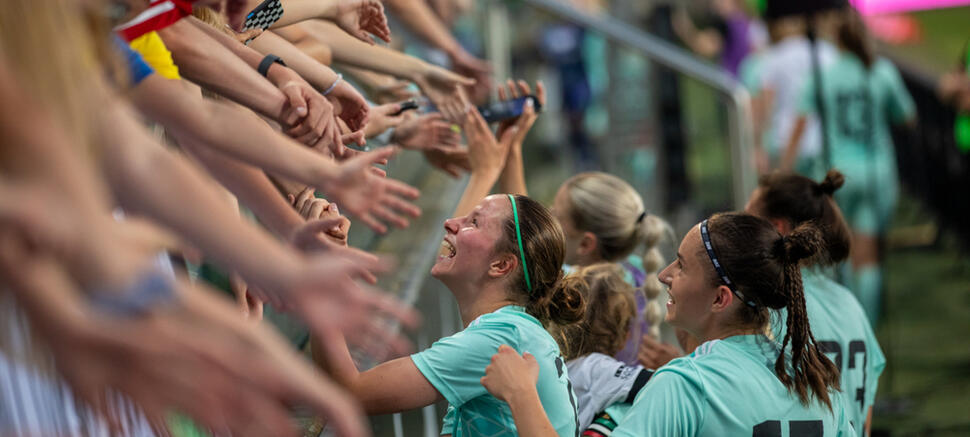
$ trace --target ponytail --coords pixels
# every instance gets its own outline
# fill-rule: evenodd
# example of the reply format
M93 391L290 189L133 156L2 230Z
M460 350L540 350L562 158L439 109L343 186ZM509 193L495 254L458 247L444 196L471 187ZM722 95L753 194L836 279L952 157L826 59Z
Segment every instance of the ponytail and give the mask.
M659 281L658 274L664 266L664 260L659 248L660 242L667 236L673 236L673 231L669 224L657 216L651 215L646 215L641 222L637 232L636 238L643 243L642 263L646 276L642 285L639 290L646 298L646 305L644 309L644 318L648 326L647 334L654 338L659 340L660 332L660 325L664 317L664 309L658 298L663 289L663 284Z
M589 285L580 275L572 275L564 276L560 268L560 273L558 279L551 287L550 291L530 300L526 306L526 311L541 321L546 321L556 325L569 325L574 324L582 320L586 309L586 301L585 297L589 292Z
M805 223L812 223L822 234L824 248L805 262L812 264L830 265L844 261L849 255L851 244L850 230L833 198L835 192L844 184L845 178L838 170L831 169L822 182L817 182L804 176L784 173L775 173L764 176L759 180L759 190L752 201L751 210L763 217L786 220L793 228Z
M839 27L837 34L839 44L846 50L853 54L865 65L866 69L870 69L875 61L875 55L873 46L865 24L858 12L853 9L846 13Z
M803 404L809 404L811 393L830 409L832 408L828 391L830 387L839 390L839 371L835 366L820 350L811 332L807 313L802 280L799 264L802 259L811 258L822 249L823 244L820 232L809 225L802 225L794 230L789 236L779 238L776 243L776 257L783 262L783 293L787 298L787 328L780 353L775 363L775 373L785 386L796 393ZM791 374L786 363L786 349L791 344Z

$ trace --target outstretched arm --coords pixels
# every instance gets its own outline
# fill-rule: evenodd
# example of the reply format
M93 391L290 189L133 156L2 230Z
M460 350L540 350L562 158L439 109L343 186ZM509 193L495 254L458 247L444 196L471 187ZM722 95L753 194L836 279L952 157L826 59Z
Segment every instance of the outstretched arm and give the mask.
M440 111L452 120L460 120L463 112L458 86L463 85L474 85L475 81L430 64L413 57L382 46L372 46L354 39L342 31L334 24L319 20L302 24L311 34L331 47L334 61L366 69L388 74L411 81L417 84L425 95L435 103Z
M166 46L170 50L182 76L204 87L254 110L263 115L287 125L293 125L301 116L290 109L286 96L270 82L261 76L244 61L196 27L188 19L183 19L158 32Z
M398 358L382 364L364 372L359 372L351 356L345 340L339 333L335 332L314 340L314 359L340 384L353 394L361 404L366 414L373 415L400 412L428 406L444 398L418 369L410 357Z

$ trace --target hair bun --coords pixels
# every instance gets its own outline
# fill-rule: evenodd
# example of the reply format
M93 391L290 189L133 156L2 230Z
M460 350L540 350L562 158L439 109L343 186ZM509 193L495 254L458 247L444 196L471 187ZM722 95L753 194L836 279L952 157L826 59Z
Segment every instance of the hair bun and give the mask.
M843 186L845 179L844 175L836 169L832 169L827 172L825 179L818 185L821 192L828 195L833 195L836 190Z
M824 243L821 232L812 224L803 224L795 228L788 236L780 238L776 244L776 250L785 263L792 264L796 264L805 259L812 258L820 254L824 253Z
M579 322L583 319L586 308L586 302L584 297L589 291L589 284L579 275L572 274L559 277L552 289L541 306L546 310L545 318L558 325L567 325Z

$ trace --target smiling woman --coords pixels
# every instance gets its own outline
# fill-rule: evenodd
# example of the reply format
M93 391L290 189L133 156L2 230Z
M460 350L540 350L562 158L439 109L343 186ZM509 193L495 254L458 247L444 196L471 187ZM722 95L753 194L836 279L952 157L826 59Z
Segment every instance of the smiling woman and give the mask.
M587 284L578 277L564 277L562 269L565 253L563 230L547 208L527 197L506 194L486 196L504 163L491 160L507 155L509 134L497 141L478 112L471 108L466 114L464 130L468 137L472 176L454 218L445 221L445 235L431 274L447 286L456 298L465 329L457 334L438 340L430 348L411 356L390 361L365 372L358 372L344 347L330 348L327 359L332 373L355 393L369 414L397 412L422 407L443 399L449 403L441 434L459 436L518 436L510 407L489 394L481 383L492 356L501 344L509 345L520 353L528 352L537 359L538 369L535 392L557 436L574 436L579 434L575 400L564 361L556 342L545 328L551 324L563 325L577 322L582 318ZM344 344L327 340L327 344Z

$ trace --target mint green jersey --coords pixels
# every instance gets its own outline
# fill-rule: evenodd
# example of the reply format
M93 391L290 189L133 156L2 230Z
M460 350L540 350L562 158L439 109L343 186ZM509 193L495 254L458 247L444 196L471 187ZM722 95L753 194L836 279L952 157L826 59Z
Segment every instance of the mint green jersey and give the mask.
M880 58L869 68L853 55L842 53L837 60L822 73L822 96L826 111L826 130L832 157L831 166L840 170L846 177L845 185L836 193L836 198L848 222L853 229L864 234L875 235L885 230L895 208L899 193L896 158L891 136L890 123L900 123L915 116L915 105L898 71L890 61ZM803 91L799 110L804 114L813 114L817 112L815 84L810 80ZM827 170L820 159L813 166L803 170L804 175L817 180L822 178Z
M886 361L864 310L852 292L813 268L802 268L802 277L808 317L812 333L820 347L841 371L841 387L845 397L847 413L858 435L862 435L869 408L873 405L878 385L878 380L886 365ZM787 313L783 310L772 318L772 331L777 341L781 342L787 330L785 324Z
M411 356L417 368L449 403L448 411L443 421L441 433L461 437L494 436L518 436L511 412L507 404L490 395L480 382L493 356L501 344L509 345L520 353L527 352L535 356L539 364L538 394L548 417L560 436L578 437L578 426L575 396L569 382L567 369L556 342L536 318L528 314L520 306L507 306L477 318L463 331L437 341L430 348Z
M843 397L840 392L831 392L832 411L818 401L806 406L780 382L773 370L780 346L763 335L743 335L705 342L688 356L675 359L659 369L641 391L613 436L678 436L682 437L701 436L812 437L855 435L846 413Z

